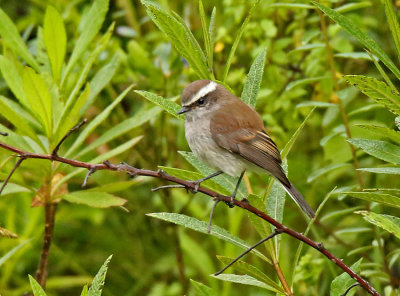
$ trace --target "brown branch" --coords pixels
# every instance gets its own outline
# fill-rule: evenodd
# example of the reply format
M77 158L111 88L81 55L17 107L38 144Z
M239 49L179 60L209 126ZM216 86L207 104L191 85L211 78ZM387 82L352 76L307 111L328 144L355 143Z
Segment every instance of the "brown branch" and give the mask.
M55 220L56 205L50 201L46 201L45 206L45 225L43 245L40 259L35 278L40 285L45 289L47 279L48 269L49 255L50 247L52 239Z
M372 295L378 296L380 295L366 280L356 273L341 260L328 251L321 243L318 243L303 235L289 228L275 220L262 211L249 204L248 201L244 201L234 200L234 205L250 212L271 224L281 232L287 234L296 239L305 243L318 251L341 268L345 272L358 282L366 291ZM101 164L96 164L96 169L99 170L122 171L134 175L147 176L161 179L182 185L189 190L195 190L195 185L193 182L180 179L170 175L161 170L156 171L136 168L125 164L115 165L106 161ZM44 159L52 161L56 161L64 163L74 167L85 168L89 170L93 167L93 164L76 160L64 158L57 155L50 155L27 152L1 142L0 143L0 147L1 147L25 157L25 159L31 158L38 159ZM222 195L214 191L201 187L199 187L197 191L226 203L231 203L231 197L229 196Z
M16 170L21 164L25 159L25 158L21 156L19 160L16 163L11 171L7 177L4 181L1 188L0 189L0 196L1 194L5 188L12 176Z
M85 119L84 117L83 121L77 124L66 133L62 139L61 139L53 150L52 153L52 155L57 155L59 149L65 140L74 132L80 129L87 121L86 117Z

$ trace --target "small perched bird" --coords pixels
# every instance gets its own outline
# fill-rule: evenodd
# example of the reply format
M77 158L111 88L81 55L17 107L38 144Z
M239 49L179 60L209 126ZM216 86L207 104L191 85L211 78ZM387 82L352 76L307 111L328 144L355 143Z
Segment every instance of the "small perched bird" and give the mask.
M311 218L315 215L311 208L297 189L290 183L281 166L280 153L276 145L266 132L262 120L255 110L233 94L223 86L213 81L207 80L198 80L191 83L184 89L181 99L182 108L178 112L178 114L186 113L185 128L185 135L190 148L196 157L209 166L217 171L213 174L199 180L193 181L197 187L204 181L223 173L239 178L237 185L231 196L232 205L245 170L249 169L258 171L265 170L280 181L286 191L306 214Z

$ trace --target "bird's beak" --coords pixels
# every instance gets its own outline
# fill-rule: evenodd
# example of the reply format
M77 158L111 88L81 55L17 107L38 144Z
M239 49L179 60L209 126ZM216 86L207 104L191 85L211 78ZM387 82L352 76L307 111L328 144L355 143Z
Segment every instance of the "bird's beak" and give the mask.
M183 107L176 113L180 115L181 114L188 112L190 109L188 106L185 106Z

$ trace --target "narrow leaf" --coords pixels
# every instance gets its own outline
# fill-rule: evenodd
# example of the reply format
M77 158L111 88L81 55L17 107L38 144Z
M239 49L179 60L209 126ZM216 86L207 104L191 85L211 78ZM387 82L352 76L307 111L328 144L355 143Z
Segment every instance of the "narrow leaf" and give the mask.
M8 86L14 95L23 106L29 108L29 105L25 97L25 94L23 88L23 82L22 77L19 72L17 67L22 67L22 65L17 65L16 62L7 57L0 55L0 70Z
M382 167L380 168L360 168L357 170L364 171L373 173L386 174L393 174L397 175L400 174L400 168L398 167Z
M374 78L357 75L348 75L344 77L348 83L352 84L357 87L360 91L374 100L378 103L384 106L392 112L398 116L400 116L400 95L398 92L394 92L387 84Z
M43 289L37 281L30 275L29 276L28 274L30 283L33 293L34 296L47 296L47 295Z
M285 89L286 91L290 91L292 89L296 87L314 83L329 78L329 76L320 76L318 77L314 77L301 79L293 81L288 84Z
M128 132L137 127L142 125L146 122L154 118L161 112L161 108L157 107L148 110L142 111L144 110L139 110L136 114L113 127L109 129L102 134L95 140L78 152L76 156L80 156L92 151L102 145L107 143L116 138ZM66 153L69 155L69 152Z
M37 118L41 120L42 123L47 136L50 137L52 134L53 121L52 114L52 98L48 88L43 78L38 74L31 68L25 66L23 77L23 86L26 98L30 106L32 111Z
M146 6L147 13L160 30L165 33L172 44L176 49L187 61L192 67L199 78L204 79L212 79L212 76L207 67L207 60L198 43L189 29L181 20L167 12L155 3L147 0L142 0L142 4Z
M202 0L199 0L199 10L202 26L204 43L207 56L207 60L210 73L211 71L212 73L213 65L213 50L209 33L210 33L208 29L206 17Z
M235 263L233 267L236 271L253 277L269 286L268 290L279 293L284 293L284 291L281 286L256 267L250 264L240 260ZM217 255L218 260L222 262L225 265L229 264L230 262L234 260L234 258L227 257L223 256L219 256Z
M346 194L350 196L368 201L372 202L376 202L385 205L393 207L400 208L400 198L389 194L384 193L366 192L341 192L342 194Z
M108 268L109 263L112 257L112 255L110 255L103 264L94 278L91 286L88 291L88 296L101 296L103 287L105 282L105 279Z
M61 16L57 10L53 6L48 6L45 14L43 31L44 37L44 43L47 51L51 66L53 76L56 83L60 82L61 71L64 61L66 50L66 34L64 24Z
M308 176L307 181L309 183L313 182L316 179L323 175L333 171L339 168L347 167L351 166L350 164L346 163L340 163L338 164L329 165L327 166L322 168L315 171Z
M170 100L164 98L153 93L145 91L137 90L134 92L144 97L148 100L158 105L164 109L166 111L175 117L181 120L185 120L183 115L178 115L177 112L179 111L180 107L178 104Z
M393 6L392 1L388 0L383 0L383 5L384 3L386 17L396 46L397 51L397 55L400 55L400 27L398 22L398 18L394 10Z
M24 42L19 34L17 27L15 25L5 12L0 8L0 35L12 50L37 71L39 70L39 65L33 57L26 46Z
M125 204L127 200L121 198L105 192L99 191L101 192L89 191L75 191L62 196L60 197L72 203L83 204L91 207L100 208L105 208L115 206L121 206Z
M344 272L333 280L331 284L331 288L330 293L331 296L338 296L343 295L348 288L355 282L355 280L351 278L348 274ZM360 273L361 268L360 267L363 257L355 263L350 267L354 272L359 273ZM354 295L355 291L356 290L353 290L346 294L349 295Z
M213 277L224 281L236 283L263 288L269 290L270 290L270 286L260 281L259 281L252 277L248 275L225 274L224 274L221 274L217 276L213 275L210 275Z
M32 241L29 239L22 242L15 247L9 251L4 255L0 258L0 266L1 266L8 260L19 250L29 242Z
M190 281L194 289L195 296L216 296L219 294L211 288L203 284L190 279Z
M234 56L238 45L241 38L253 13L258 5L260 1L261 0L257 0L253 5L244 21L243 22L238 32L237 31L236 37L229 53L223 73L222 78L222 82L225 82L227 76Z
M354 138L346 140L353 145L361 149L367 153L375 157L391 163L400 164L400 147L385 141L367 139Z
M358 211L354 213L361 214L364 218L364 219L373 224L385 230L394 235L398 238L400 239L400 218L388 215L373 213L375 212L362 211Z
M125 97L131 90L133 88L133 84L127 88L109 105L99 114L91 121L89 123L82 131L80 131L78 138L75 140L72 146L69 150L66 156L67 157L76 150L93 131L96 127L97 127L108 118L112 111Z
M2 110L1 115L3 117L12 124L23 133L28 136L35 140L36 142L40 143L40 141L35 132L21 115L16 112L10 106L7 102L6 98L0 95L0 109Z
M191 217L181 214L171 213L167 213L155 213L147 214L147 216L153 217L159 219L169 222L174 223L199 232L207 234L208 229L208 225L207 223ZM241 239L231 234L226 230L218 226L213 225L211 229L210 235L211 235L235 245L245 250L252 246L248 244L248 243ZM257 250L253 249L251 252L255 254L259 257L267 262L271 262L268 258Z
M377 57L393 72L398 79L400 79L400 71L391 60L388 55L384 52L378 44L365 33L361 31L357 25L347 17L330 8L323 5L317 2L311 2L316 6L333 20L337 23L350 34L357 39Z
M241 98L245 103L253 107L256 105L257 96L259 91L262 79L266 57L267 52L265 48L258 54L250 68L242 93Z
M90 7L89 11L83 16L79 28L82 29L77 40L71 56L68 63L64 74L63 79L65 79L76 63L82 56L87 48L94 38L99 31L104 21L106 14L108 10L109 0L94 0Z
M357 124L356 126L363 128L381 137L385 137L400 144L400 132L386 127L374 125L366 124Z

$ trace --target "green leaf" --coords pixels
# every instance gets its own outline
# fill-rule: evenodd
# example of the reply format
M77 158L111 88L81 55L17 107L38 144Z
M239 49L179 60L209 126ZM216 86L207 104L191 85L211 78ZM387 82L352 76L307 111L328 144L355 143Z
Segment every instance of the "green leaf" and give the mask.
M77 149L93 131L97 127L108 118L112 111L125 97L131 90L134 86L132 85L128 87L118 96L118 97L99 114L92 120L87 125L82 131L81 130L77 139L76 139L66 155L66 157L67 157Z
M136 178L134 180L124 181L109 183L102 185L89 189L85 190L88 191L105 192L110 193L114 192L123 191L131 187L139 182Z
M339 168L347 167L351 166L350 164L346 163L341 163L337 164L332 164L317 170L312 173L308 176L307 181L309 183L313 182L313 181L323 175L333 171Z
M103 264L94 278L91 286L88 291L88 296L101 296L103 287L105 282L105 279L108 268L109 263L112 257L112 255L110 255Z
M88 296L88 287L86 284L83 288L80 296Z
M56 83L59 83L61 74L61 72L64 61L66 50L66 42L67 42L65 29L62 17L56 9L52 6L48 6L45 13L44 22L43 32L44 36L44 43L47 51L51 66L53 76Z
M258 54L250 68L250 70L247 76L242 93L241 98L245 103L253 107L256 105L257 96L259 91L262 79L266 57L267 50L265 48Z
M29 276L28 274L30 283L33 293L34 296L47 296L47 295L43 289L35 279L30 275Z
M236 50L240 40L243 34L252 15L260 1L261 0L256 0L242 24L238 32L236 33L236 37L229 53L228 58L227 58L222 77L222 82L225 82L227 76Z
M398 21L398 18L393 8L393 6L392 1L388 0L382 0L383 4L384 4L386 17L390 29L396 46L397 51L397 55L400 55L400 29Z
M161 166L158 167L163 170L169 174L178 178L186 180L198 180L206 176L198 173L180 169ZM209 179L201 183L201 186L209 189L215 191L222 193L220 194L228 195L231 193L213 180Z
M12 124L19 130L23 133L35 140L37 143L41 143L35 132L21 115L16 112L15 111L8 103L7 105L7 99L4 97L0 95L0 109L2 110L1 115L8 121Z
M392 91L390 87L385 83L374 78L357 75L348 75L344 77L347 82L357 87L360 91L388 109L393 113L400 117L400 93Z
M350 275L345 272L344 272L333 280L331 284L330 295L333 296L339 296L343 295L346 291L346 290L356 281L350 277ZM363 258L361 258L355 263L350 267L355 273L360 273L361 268L360 267ZM354 294L356 290L352 289L347 295L354 295Z
M99 191L101 192L89 191L75 191L62 196L60 197L72 203L83 204L91 207L100 208L105 208L115 206L121 206L125 204L127 200L121 198L105 192Z
M0 266L1 266L8 260L19 250L29 242L32 240L30 239L29 239L22 242L12 249L5 254L0 258Z
M273 3L269 5L269 7L280 8L297 9L315 9L315 7L311 5L298 3Z
M364 219L373 224L385 230L394 235L398 238L400 239L400 218L388 215L373 213L375 212L362 211L358 211L354 213L361 214L364 218Z
M0 20L1 18L0 27L0 35L12 50L37 71L39 70L39 65L33 57L26 46L19 33L17 28L12 21L4 11L0 8Z
M285 91L289 91L294 88L296 87L314 83L314 82L318 82L322 80L327 79L330 77L328 76L321 76L317 77L307 78L296 80L291 82L286 86Z
M221 275L210 275L213 277L224 281L236 283L263 288L269 290L270 290L270 286L260 281L259 281L252 277L248 275L225 274L224 274L219 274Z
M400 168L398 167L382 167L380 168L360 168L357 170L364 171L373 173L386 174L400 174Z
M208 229L208 225L207 223L191 217L181 214L171 213L167 213L164 212L160 213L151 213L145 215L180 225L185 227L202 233L207 234ZM245 250L252 246L240 238L239 238L231 234L226 230L218 226L213 225L211 229L210 235L211 235L237 246ZM265 261L270 262L268 258L257 250L253 249L254 250L250 251Z
M25 97L25 94L23 88L23 82L22 77L19 72L17 66L22 67L22 65L17 65L15 61L10 58L0 55L0 70L8 86L14 95L23 106L29 108L29 105Z
M360 30L358 26L349 19L336 11L321 4L315 1L311 2L337 23L350 34L357 39L367 48L388 67L399 80L400 78L400 71L391 60L388 55L384 52L378 44L366 34Z
M190 279L190 281L194 289L194 294L197 296L216 296L218 295L216 291L215 291L211 288L203 284Z
M359 2L347 3L336 8L335 11L344 13L347 12L362 8L370 7L372 4L371 2L367 1L364 2L363 1Z
M264 273L256 267L250 264L243 261L239 260L233 266L234 269L238 272L251 276L260 281L265 283L268 287L269 286L268 290L279 293L285 293L282 287ZM232 258L224 256L219 256L217 255L218 260L222 262L225 265L227 265L235 259L233 258Z
M161 112L161 110L158 106L148 110L142 111L144 110L139 110L136 114L111 128L106 131L95 140L79 152L76 156L80 156L85 154L95 149L100 146L109 142L113 139L118 137L128 132L137 127L142 125L149 120L154 118L157 114ZM69 156L69 150L67 154Z
M400 147L385 141L367 139L354 138L346 140L353 145L361 149L367 153L375 157L391 163L400 164Z
M368 201L372 202L376 202L381 204L386 205L397 208L400 208L400 198L389 194L384 193L372 192L341 192L341 194L346 194L350 196Z
M304 127L311 115L315 109L315 106L308 114L305 118L301 124L297 129L285 146L281 152L281 156L282 160L286 159L293 145L297 139L301 131Z
M311 107L324 108L333 107L337 107L337 105L332 103L316 101L306 101L301 103L300 103L296 105L296 108Z
M213 64L213 48L211 42L209 29L207 25L207 22L203 4L202 0L199 0L199 10L202 26L204 43L207 56L207 59L209 70L212 74Z
M53 140L52 145L56 145L69 130L77 124L80 118L79 112L82 108L86 102L89 96L90 92L90 87L88 82L85 88L80 95L71 107L65 106L61 116L58 120L58 123L55 134L55 140Z
M177 113L181 107L176 103L170 100L164 98L153 93L145 91L137 90L134 92L142 96L153 103L158 105L164 109L166 111L175 117L181 120L185 120L183 115L178 115Z
M87 48L101 28L108 10L109 0L94 0L90 7L89 11L83 16L79 27L81 30L78 40L77 40L71 56L68 63L63 76L63 80L66 78L76 63L82 56Z
M115 73L120 63L120 60L118 54L115 54L107 64L105 65L98 71L90 82L90 88L91 90L89 96L85 105L81 111L83 113L92 105L98 95L111 80Z
M400 144L400 132L386 127L374 125L364 124L357 124L356 126L363 128L369 131L374 133L376 135L383 137L385 137Z
M344 58L355 59L366 60L370 61L377 60L377 58L371 58L371 57L368 53L364 52L347 52L343 53L338 53L334 54L334 57Z
M1 194L1 196L5 196L10 194L21 193L25 193L30 192L32 191L27 188L18 184L12 183L9 182ZM3 184L3 182L0 182L0 188Z
M197 76L201 79L212 79L212 76L208 69L206 58L199 45L192 33L180 18L176 18L180 16L174 16L162 9L160 6L153 2L145 0L142 0L142 4L146 6L147 13L160 30L165 33L172 44L180 54L184 57L194 70Z
M25 67L23 75L23 86L27 101L32 111L37 118L40 119L48 137L52 135L53 120L52 116L53 112L52 107L52 98L48 88L43 78L38 74L31 68Z

